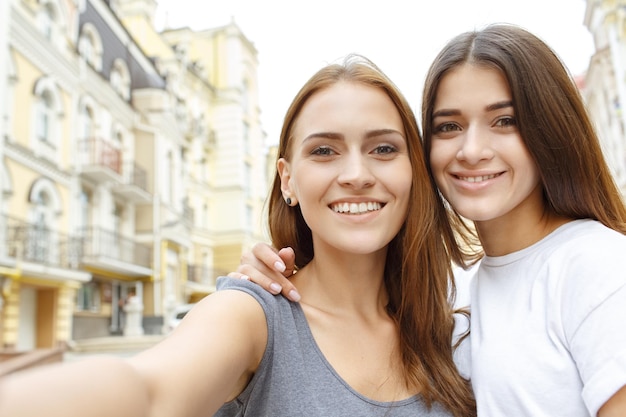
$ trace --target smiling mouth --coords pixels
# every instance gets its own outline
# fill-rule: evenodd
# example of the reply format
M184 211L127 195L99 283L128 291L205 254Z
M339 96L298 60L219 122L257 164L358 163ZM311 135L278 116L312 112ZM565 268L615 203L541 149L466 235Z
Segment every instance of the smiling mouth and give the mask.
M479 176L456 176L458 179L469 182L473 183L477 183L485 181L492 179L501 175L501 173L497 173L499 174L494 174Z
M361 214L369 212L376 211L381 209L383 205L378 202L371 202L351 203L346 203L339 203L331 205L331 209L335 212L338 213Z

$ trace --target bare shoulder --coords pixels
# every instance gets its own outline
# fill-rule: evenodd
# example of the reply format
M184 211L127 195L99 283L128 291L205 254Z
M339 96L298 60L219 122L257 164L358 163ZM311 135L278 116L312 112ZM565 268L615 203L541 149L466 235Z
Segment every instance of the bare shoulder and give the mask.
M251 295L241 290L228 290L218 291L204 298L194 306L182 321L172 336L178 337L178 333L183 337L188 338L192 337L202 344L202 338L206 336L205 342L215 348L215 338L237 340L245 346L263 350L267 341L267 328L265 314L259 302Z
M147 380L154 395L153 402L164 409L176 409L179 416L196 415L201 412L213 413L226 401L230 400L242 390L256 370L265 352L267 341L267 328L264 311L255 298L244 292L236 290L223 290L206 297L193 307L173 332L157 345L132 359L133 364Z

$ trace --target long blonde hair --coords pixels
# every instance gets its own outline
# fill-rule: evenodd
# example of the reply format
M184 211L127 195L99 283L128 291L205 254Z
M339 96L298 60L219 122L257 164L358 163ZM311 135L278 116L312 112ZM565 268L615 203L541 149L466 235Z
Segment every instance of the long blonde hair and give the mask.
M447 220L445 210L427 170L416 118L407 101L397 88L378 67L362 56L349 55L342 64L330 64L314 74L296 95L285 116L277 157L289 160L293 126L307 100L316 92L342 81L362 84L382 90L392 100L403 122L412 168L412 185L407 220L390 244L385 267L384 282L389 295L388 312L397 324L400 338L400 349L407 386L420 390L427 402L438 401L457 416L475 416L475 404L469 382L461 377L453 361L452 335L454 326L450 296L454 298L455 290L451 269L451 260L461 260L461 255L454 241L452 230ZM311 232L302 215L299 206L290 207L283 201L278 173L274 180L269 202L269 229L274 247L291 247L295 250L297 267L304 267L314 256Z

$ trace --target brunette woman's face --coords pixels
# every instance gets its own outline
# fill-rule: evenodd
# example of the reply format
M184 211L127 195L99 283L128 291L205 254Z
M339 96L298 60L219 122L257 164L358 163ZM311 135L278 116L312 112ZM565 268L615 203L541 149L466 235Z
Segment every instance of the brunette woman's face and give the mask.
M411 194L412 172L402 119L390 98L381 89L350 82L340 82L316 93L307 100L296 120L291 135L291 161L279 160L278 169L281 179L283 194L299 204L304 218L312 232L316 255L319 248L324 247L337 253L368 254L386 249L387 244L394 238L405 221Z
M464 64L451 70L442 78L437 91L433 112L430 162L432 171L440 191L455 210L464 217L477 222L488 222L496 219L513 220L518 213L525 217L530 214L535 215L543 204L538 170L518 130L511 92L505 76L498 69L468 64Z

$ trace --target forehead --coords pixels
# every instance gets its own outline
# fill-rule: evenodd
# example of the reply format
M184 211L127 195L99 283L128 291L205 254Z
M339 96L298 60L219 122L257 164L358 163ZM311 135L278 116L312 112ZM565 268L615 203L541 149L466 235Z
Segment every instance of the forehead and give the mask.
M451 108L481 106L491 102L506 100L511 100L511 92L509 84L505 76L501 70L490 66L466 63L450 70L442 77L437 89L434 102L435 111L441 108Z
M403 131L403 122L397 107L385 91L380 88L357 82L342 81L317 91L306 100L294 123L293 133L297 135L311 130L334 131L339 132L343 131L368 130L386 128Z
M375 102L384 106L395 107L393 103L387 94L383 89L367 84L361 82L342 80L320 89L311 95L306 101L302 107L301 115L306 111L318 111L320 107L342 105L350 104L352 106L359 105L361 101L370 102Z

